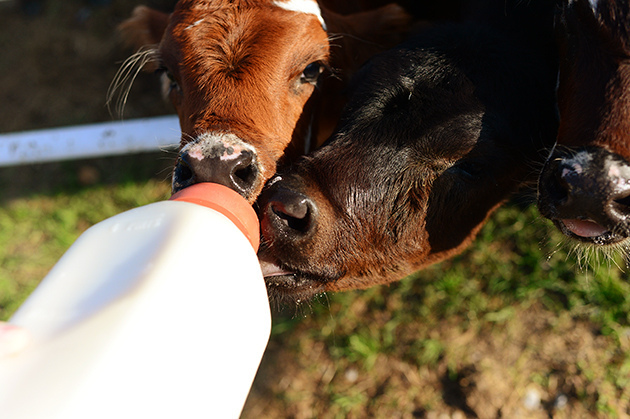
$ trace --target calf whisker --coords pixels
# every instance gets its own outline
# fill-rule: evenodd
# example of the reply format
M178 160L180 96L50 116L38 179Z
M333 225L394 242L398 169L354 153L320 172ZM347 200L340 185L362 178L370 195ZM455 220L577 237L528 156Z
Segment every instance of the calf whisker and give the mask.
M609 268L616 267L621 271L625 272L624 268L617 261L616 256L620 254L626 262L626 266L629 267L628 260L630 247L630 243L622 242L617 244L605 246L600 246L574 242L567 238L564 243L569 243L569 250L567 256L568 259L573 253L577 262L578 269L584 272L588 271L589 266L596 267L606 262Z
M158 51L155 47L141 49L124 61L115 76L107 91L107 99L106 103L111 115L111 105L115 101L115 111L118 116L122 117L124 109L126 103L132 86L137 76L148 63L158 60Z
M555 247L555 249L551 250L547 255L547 259L546 257L547 262L549 262L557 252L561 250L561 247L562 249L561 243L557 243Z

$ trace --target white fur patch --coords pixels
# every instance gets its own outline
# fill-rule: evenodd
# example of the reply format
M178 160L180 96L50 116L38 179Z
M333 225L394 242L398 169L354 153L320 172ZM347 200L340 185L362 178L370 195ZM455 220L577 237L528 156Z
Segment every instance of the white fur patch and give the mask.
M598 8L599 0L589 0L589 2L593 11L594 12L596 13Z
M323 18L321 14L321 10L319 6L315 0L277 0L272 3L276 6L289 11L311 14L316 16L320 22L324 30L326 30L326 25Z
M275 175L267 184L267 186L270 186L276 183L277 182L282 180L282 177L279 175Z
M195 27L204 21L204 19L199 19L192 24L185 28L185 30L187 30L191 29Z

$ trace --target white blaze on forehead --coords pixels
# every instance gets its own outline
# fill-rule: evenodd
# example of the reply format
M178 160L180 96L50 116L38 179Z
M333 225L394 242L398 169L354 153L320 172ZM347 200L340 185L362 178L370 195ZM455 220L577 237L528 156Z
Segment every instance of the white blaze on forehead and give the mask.
M326 30L326 25L323 18L321 14L321 10L318 4L315 0L276 0L272 3L276 6L281 8L285 10L304 13L310 14L316 16L320 22L324 30Z

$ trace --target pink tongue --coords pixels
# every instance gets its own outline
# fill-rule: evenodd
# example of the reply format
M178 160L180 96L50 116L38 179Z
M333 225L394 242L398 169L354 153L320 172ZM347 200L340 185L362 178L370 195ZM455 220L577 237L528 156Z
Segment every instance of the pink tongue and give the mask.
M570 231L578 236L583 237L596 237L604 234L608 231L596 222L592 221L573 219L563 219L562 222L566 227Z
M288 275L293 273L281 268L275 264L265 261L259 260L260 264L262 273L264 277L278 276L283 275Z

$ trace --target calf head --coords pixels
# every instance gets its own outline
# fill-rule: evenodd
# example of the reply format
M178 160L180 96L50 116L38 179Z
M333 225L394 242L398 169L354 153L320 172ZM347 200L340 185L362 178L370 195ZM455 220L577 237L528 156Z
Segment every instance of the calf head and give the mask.
M516 48L499 33L472 23L434 28L397 48L375 58L357 74L357 83L337 131L324 146L269 182L259 199L263 244L259 256L271 295L280 300L306 299L319 292L361 288L397 280L429 264L437 262L460 251L471 241L491 212L531 175L530 163L539 157L539 151L553 142L557 128L554 95L555 74L524 48Z
M582 242L600 245L611 245L625 241L630 235L630 86L630 7L626 1L606 0L591 1L576 0L565 3L557 24L560 58L558 100L560 123L556 146L550 155L540 176L538 204L541 214L552 220L563 233Z
M181 0L170 16L142 7L135 10L133 17L122 25L123 34L136 45L157 44L157 49L139 53L163 76L165 94L177 110L182 132L181 149L173 177L173 192L192 184L205 181L221 183L235 190L251 201L257 197L265 181L275 173L277 164L289 145L303 153L311 138L317 136L314 120L319 119L317 104L323 94L320 75L332 66L329 36L326 29L343 25L349 18L321 11L316 0ZM370 13L372 26L390 28L407 19L401 8L390 8Z

